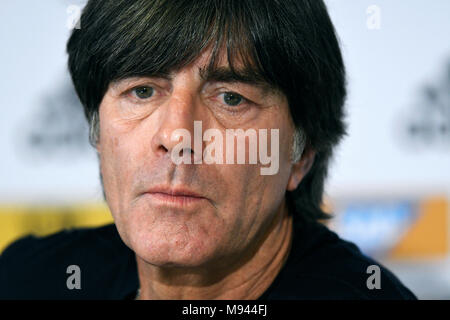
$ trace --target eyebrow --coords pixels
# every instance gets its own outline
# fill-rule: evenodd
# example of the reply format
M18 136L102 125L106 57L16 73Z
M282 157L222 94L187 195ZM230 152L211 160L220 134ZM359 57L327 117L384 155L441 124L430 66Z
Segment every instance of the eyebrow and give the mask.
M159 78L167 80L172 80L173 76L169 73L165 72L156 72L150 75L141 75L135 74L137 75L132 75L115 79L115 80L111 81L111 85L116 88L120 85L126 85L131 82L133 82L139 80L143 78Z
M256 73L250 70L232 70L227 67L218 67L216 68L199 68L199 74L203 81L208 82L217 82L234 83L238 82L256 86L259 87L265 91L270 91L276 89L266 81L263 77Z
M199 68L199 74L202 80L206 82L240 83L252 85L263 91L265 95L271 92L277 92L276 87L270 84L259 74L249 69L233 70L228 67L217 67L215 68ZM133 77L128 77L117 79L112 81L112 85L116 87L129 81L132 82L134 78L138 79L142 77L157 78L168 80L172 80L174 76L173 72L163 72L159 71L150 75L142 76L137 75Z

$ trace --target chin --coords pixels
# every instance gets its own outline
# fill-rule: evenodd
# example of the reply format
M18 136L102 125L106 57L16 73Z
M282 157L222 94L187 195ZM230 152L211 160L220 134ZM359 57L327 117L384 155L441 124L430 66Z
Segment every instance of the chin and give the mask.
M165 237L146 237L144 241L133 241L132 249L136 254L140 258L146 262L155 266L171 268L181 267L192 268L208 264L213 259L215 251L212 247L205 247L205 243L199 240L197 241L191 239L189 242L172 239L168 241L162 239Z

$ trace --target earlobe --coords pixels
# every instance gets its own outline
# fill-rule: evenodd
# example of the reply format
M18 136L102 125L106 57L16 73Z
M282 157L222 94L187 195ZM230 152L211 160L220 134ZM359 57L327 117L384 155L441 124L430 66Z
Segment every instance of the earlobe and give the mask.
M98 156L100 156L101 150L101 146L99 140L97 140L96 145L95 143L94 149Z
M287 187L287 191L294 191L298 186L304 177L309 171L314 163L315 155L315 151L309 148L303 154L300 160L293 164Z

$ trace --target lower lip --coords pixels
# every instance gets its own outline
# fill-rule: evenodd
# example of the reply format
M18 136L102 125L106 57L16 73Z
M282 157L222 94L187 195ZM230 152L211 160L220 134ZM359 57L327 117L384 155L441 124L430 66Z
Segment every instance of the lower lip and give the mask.
M156 193L147 193L145 194L149 195L154 199L159 202L166 204L181 206L185 206L198 203L207 199L200 197L185 196L177 195L178 196L171 195L164 193L160 193L154 192Z

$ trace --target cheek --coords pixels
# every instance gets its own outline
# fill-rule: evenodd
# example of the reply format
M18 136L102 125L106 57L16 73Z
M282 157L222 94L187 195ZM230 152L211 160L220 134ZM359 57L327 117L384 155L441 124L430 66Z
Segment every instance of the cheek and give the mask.
M267 137L262 136L262 140L258 134L257 145L257 165L217 165L220 175L223 179L223 185L227 186L225 191L222 187L222 190L226 195L231 210L240 210L249 212L248 219L260 219L251 215L262 217L269 211L276 210L283 199L291 170L290 151L291 153L291 134L286 125L280 125L288 120L275 116L271 117L277 121L273 121L279 123L279 129L271 123L265 123L259 127L267 129ZM260 144L266 144L266 156L270 158L270 163L262 165L259 151ZM246 140L246 163L248 163L250 149ZM272 136L271 129L278 129L278 136ZM273 170L262 171L262 169L277 168ZM267 172L274 172L268 175ZM274 147L272 151L272 144Z
M131 174L134 169L130 166L134 163L130 156L133 155L132 144L127 143L110 131L105 130L105 132L102 132L101 139L100 157L101 169L105 194L113 216L123 209L124 202L129 196L129 190Z
M222 204L220 208L221 212L225 219L234 220L235 230L243 231L247 232L257 227L258 225L257 221L263 220L266 214L265 205L266 201L270 202L271 192L269 192L271 177L260 175L260 165L219 165L218 168L221 172L223 179L219 186L220 190L224 196Z

